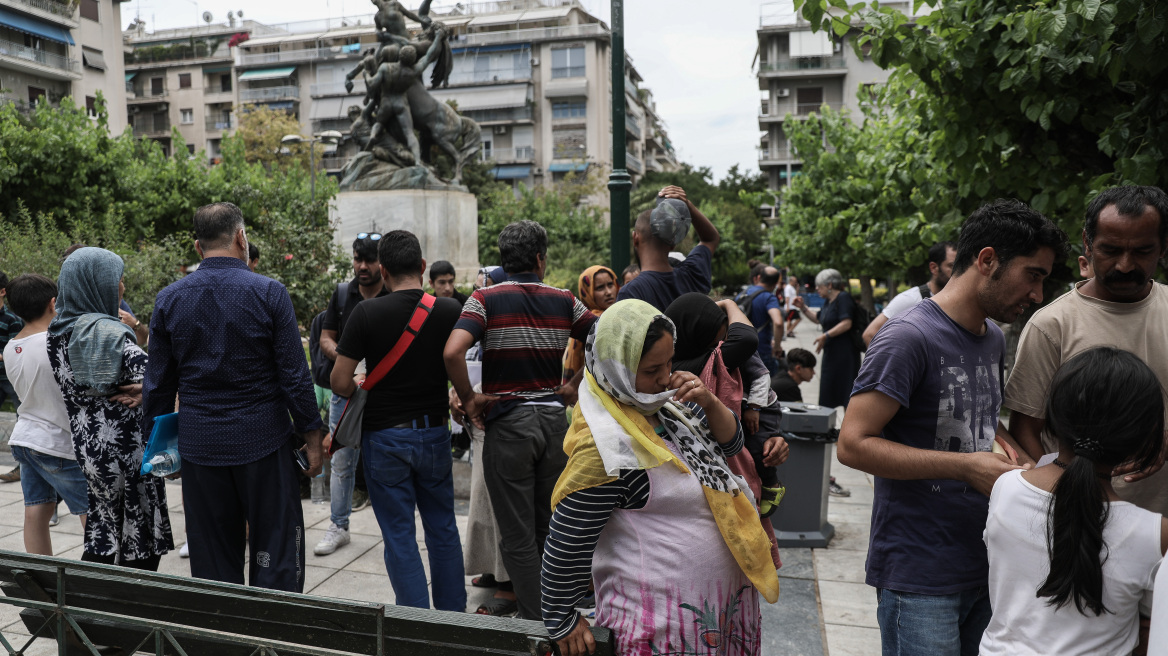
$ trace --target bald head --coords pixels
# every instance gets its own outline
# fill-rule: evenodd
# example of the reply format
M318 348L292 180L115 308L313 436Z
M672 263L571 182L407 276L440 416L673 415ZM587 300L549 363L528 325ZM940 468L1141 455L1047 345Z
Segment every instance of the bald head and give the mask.
M773 291L780 279L781 275L780 271L776 268L772 266L766 266L759 277L760 285L769 291Z

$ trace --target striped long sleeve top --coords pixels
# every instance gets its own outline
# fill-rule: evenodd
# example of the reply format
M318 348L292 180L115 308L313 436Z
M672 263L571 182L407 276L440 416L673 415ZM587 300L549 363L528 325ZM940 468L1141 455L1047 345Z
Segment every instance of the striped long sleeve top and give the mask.
M543 620L551 638L558 641L571 632L577 621L576 605L587 595L591 581L593 556L600 535L615 509L642 509L649 500L650 480L646 470L621 470L619 479L599 486L571 493L558 503L549 524L549 535L546 541L541 574ZM732 441L718 447L725 457L733 457L743 449L744 437L740 422ZM704 410L690 402L689 407L701 421L705 422ZM670 440L667 434L662 439Z

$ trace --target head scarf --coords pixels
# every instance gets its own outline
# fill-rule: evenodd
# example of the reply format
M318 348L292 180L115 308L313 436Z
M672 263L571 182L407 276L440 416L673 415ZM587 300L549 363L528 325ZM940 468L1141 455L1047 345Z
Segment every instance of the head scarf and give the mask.
M620 282L613 270L602 265L595 265L586 269L580 276L578 281L579 297L586 307L596 316L600 316L603 312L598 308L595 296L595 276L602 271L609 274L619 289ZM562 382L565 383L572 379L584 366L584 344L581 340L570 339L562 360L563 368L563 375Z
M675 345L675 360L690 360L712 351L716 337L721 327L727 324L727 314L710 298L704 294L693 292L679 296L664 312L677 325L678 333Z
M71 333L68 350L70 366L76 383L98 395L111 394L121 376L124 344L126 338L134 339L134 331L120 321L118 313L120 302L119 286L125 265L119 256L105 249L86 247L76 251L64 261L58 281L57 315L50 325L49 333L57 336Z
M672 400L676 389L652 395L636 391L636 375L649 326L657 317L666 318L656 308L642 301L632 299L619 302L603 314L590 333L585 346L586 374L564 447L570 459L553 492L552 507L572 492L616 480L622 470L653 468L667 463L684 473L693 473L699 481L724 540L742 570L768 601L774 602L778 595L778 580L770 554L770 545L744 483L732 475L707 426L688 408ZM678 452L671 450L644 417L657 414Z

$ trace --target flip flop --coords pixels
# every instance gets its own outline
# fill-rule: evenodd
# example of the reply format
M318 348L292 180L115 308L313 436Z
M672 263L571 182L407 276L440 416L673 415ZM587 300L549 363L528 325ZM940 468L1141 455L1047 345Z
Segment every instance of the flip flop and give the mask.
M488 573L473 578L471 582L472 586L483 588L491 588L498 587L498 582L492 573Z
M480 605L476 610L476 614L495 616L505 616L512 615L517 612L518 608L517 600L512 600L494 597Z

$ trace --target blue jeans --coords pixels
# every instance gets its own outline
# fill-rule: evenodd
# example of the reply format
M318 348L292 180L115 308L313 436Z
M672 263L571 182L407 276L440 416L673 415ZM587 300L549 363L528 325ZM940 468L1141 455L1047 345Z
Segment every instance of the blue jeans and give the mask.
M343 529L348 529L350 516L352 511L352 498L355 482L355 474L360 452L354 447L341 447L332 455L331 462L330 489L330 510L332 523ZM329 419L330 431L334 431L340 419L348 399L332 393L329 406Z
M431 607L426 575L417 546L415 523L415 507L420 512L429 559L434 609L465 613L467 596L465 586L462 548L454 514L452 460L449 429L445 426L438 427L396 428L364 432L362 442L366 480L372 506L383 536L386 569L395 593L397 605L424 608Z
M21 466L22 473L21 484L26 507L58 502L58 498L63 499L72 514L83 515L88 512L88 483L76 460L65 459L14 444L11 448L12 455Z
M880 626L883 656L978 656L981 638L992 616L987 587L945 595L930 595L900 592L888 589L877 589L878 603L878 622Z

